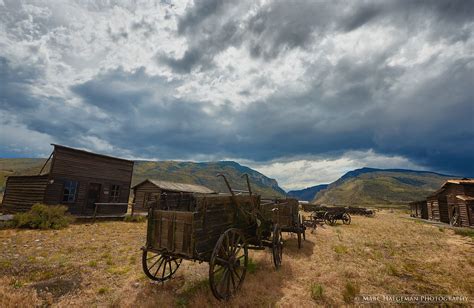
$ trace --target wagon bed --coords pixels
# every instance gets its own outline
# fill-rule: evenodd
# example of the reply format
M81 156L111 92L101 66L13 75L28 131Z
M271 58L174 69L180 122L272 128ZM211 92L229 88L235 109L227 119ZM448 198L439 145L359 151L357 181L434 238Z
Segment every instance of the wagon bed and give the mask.
M187 259L192 259L202 261L209 261L213 248L221 235L230 228L252 229L256 226L246 224L244 218L239 216L235 211L232 196L214 195L189 195L182 199L177 196L168 196L161 203L161 209L151 209L152 213L149 217L147 237L147 249L157 252L173 253ZM234 196L235 200L244 210L251 211L252 204L257 204L260 199L256 196Z

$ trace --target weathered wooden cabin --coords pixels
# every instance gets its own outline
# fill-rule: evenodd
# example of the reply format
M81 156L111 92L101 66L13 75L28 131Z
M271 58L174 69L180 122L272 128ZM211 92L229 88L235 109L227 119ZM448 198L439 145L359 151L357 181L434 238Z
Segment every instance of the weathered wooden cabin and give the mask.
M427 202L426 200L421 200L423 201L418 201L412 202L409 204L411 211L411 216L414 217L425 219L428 219Z
M474 226L474 211L472 207L474 196L474 180L470 179L462 179L460 180L449 180L444 183L441 188L431 195L427 197L428 218L432 220L463 226Z
M133 211L142 212L148 211L148 202L159 200L162 193L165 193L169 195L179 195L185 195L190 193L209 194L215 194L214 191L204 186L192 184L188 184L165 181L149 179L147 179L133 186L134 197L133 202L134 206Z
M67 206L70 214L87 216L93 215L97 204L101 204L97 209L99 215L122 215L127 212L134 161L132 161L94 153L54 144L54 149L47 162L50 161L49 168L43 175L42 171L47 164L39 171L39 175L25 176L11 176L7 178L1 211L12 213L26 211L30 209L33 204L40 203L51 205L61 204Z

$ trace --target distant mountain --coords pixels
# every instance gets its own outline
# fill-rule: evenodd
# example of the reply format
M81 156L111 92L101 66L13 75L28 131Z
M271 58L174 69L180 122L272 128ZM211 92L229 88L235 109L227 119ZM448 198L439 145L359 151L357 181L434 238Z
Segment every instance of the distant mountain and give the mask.
M293 197L299 200L304 201L312 201L315 197L318 192L328 187L328 184L320 184L322 185L318 185L299 190L294 190L287 192L288 196Z
M257 171L232 161L206 162L201 163L169 161L136 161L132 181L132 185L148 178L179 182L193 184L200 184L219 192L226 192L228 191L222 178L215 177L218 173L222 173L226 175L233 189L247 190L246 181L242 176L246 172L249 176L253 191L267 197L279 197L285 195L285 191L280 187L275 179L271 179ZM46 159L37 159L19 158L17 159L0 159L0 194L3 194L6 177L10 175L33 175L38 173Z
M424 199L428 195L440 187L445 180L457 177L433 172L398 169L387 169L361 168L349 172L345 174L333 183L329 184L327 188L319 191L313 200L313 203L336 205L350 205L393 206L406 204L412 201Z

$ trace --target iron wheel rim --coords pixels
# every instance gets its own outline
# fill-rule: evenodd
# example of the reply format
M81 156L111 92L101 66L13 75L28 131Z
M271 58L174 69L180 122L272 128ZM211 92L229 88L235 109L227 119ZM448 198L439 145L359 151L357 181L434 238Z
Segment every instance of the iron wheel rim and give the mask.
M237 229L229 229L221 235L214 248L209 264L209 281L211 290L214 296L220 300L228 300L238 292L245 278L248 264L248 248L243 233Z

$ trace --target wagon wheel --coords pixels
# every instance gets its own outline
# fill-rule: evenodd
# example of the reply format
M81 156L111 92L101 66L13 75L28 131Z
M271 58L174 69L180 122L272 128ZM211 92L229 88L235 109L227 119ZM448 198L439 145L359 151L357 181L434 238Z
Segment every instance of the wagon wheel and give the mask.
M143 270L147 277L149 277L151 280L163 282L171 278L180 266L182 259L174 257L164 254L155 253L147 250L143 250L142 259L142 264Z
M272 252L274 264L275 268L278 269L281 265L282 261L283 245L283 240L281 231L280 227L276 224L274 227L273 233L272 244Z
M343 224L349 225L351 222L351 217L348 213L344 213L342 217L342 220Z
M221 235L214 248L209 265L209 281L212 292L215 297L220 300L227 300L235 294L241 286L244 280L248 263L248 250L244 236L240 230L236 229L229 229Z
M330 224L329 216L330 216L328 212L325 212L323 216L324 221L326 224Z
M327 212L324 215L324 219L325 223L329 225L333 225L335 224L335 220L333 216L334 215L332 215Z

